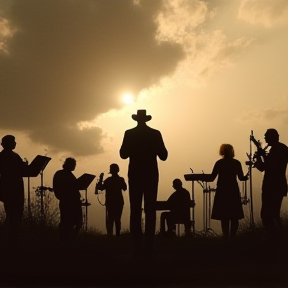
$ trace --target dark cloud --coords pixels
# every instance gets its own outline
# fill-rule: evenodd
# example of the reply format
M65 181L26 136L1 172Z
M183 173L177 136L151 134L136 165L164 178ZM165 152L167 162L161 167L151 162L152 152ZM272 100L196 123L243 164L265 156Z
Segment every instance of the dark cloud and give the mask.
M103 152L100 143L103 136L102 128L88 128L80 130L76 123L95 119L99 115L113 109L120 109L119 95L127 89L136 94L143 89L157 84L161 77L172 75L184 55L180 45L169 42L160 42L156 40L157 26L154 20L161 8L161 0L142 0L138 6L135 1L103 0L24 0L1 0L0 6L2 18L8 20L11 31L16 31L4 45L8 52L0 54L0 85L1 89L0 128L24 131L33 141L48 145L55 150L66 150L78 155L89 155Z

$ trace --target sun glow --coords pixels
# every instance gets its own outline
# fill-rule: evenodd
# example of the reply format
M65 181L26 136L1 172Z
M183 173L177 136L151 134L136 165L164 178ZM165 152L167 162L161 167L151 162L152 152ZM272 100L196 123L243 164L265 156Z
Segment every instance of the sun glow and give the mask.
M124 93L122 96L122 100L125 104L130 105L128 104L133 104L134 102L134 95L130 93Z

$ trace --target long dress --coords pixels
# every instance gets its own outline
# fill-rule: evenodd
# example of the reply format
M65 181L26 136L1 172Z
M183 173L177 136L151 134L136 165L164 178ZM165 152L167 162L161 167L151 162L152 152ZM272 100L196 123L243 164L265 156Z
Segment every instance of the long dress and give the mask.
M216 162L211 175L213 180L218 176L217 184L212 211L211 218L218 220L236 220L243 219L244 216L241 199L240 192L237 180L237 175L239 180L244 180L243 170L241 164L238 160L231 158L226 158L224 157Z

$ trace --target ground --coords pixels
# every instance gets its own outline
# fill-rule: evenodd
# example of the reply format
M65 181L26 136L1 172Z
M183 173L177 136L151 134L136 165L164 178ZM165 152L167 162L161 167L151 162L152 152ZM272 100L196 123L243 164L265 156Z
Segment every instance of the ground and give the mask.
M70 245L62 245L55 239L43 236L33 239L25 238L20 242L12 243L0 242L0 287L85 287L230 287L288 287L288 247L286 239L276 245L268 245L259 237L239 237L234 241L227 242L218 237L189 236L185 237L162 237L156 234L155 245L155 252L153 256L144 254L142 258L134 259L131 254L131 246L130 237L128 233L121 236L109 238L105 235L99 235L92 237L84 233L78 237L78 241Z

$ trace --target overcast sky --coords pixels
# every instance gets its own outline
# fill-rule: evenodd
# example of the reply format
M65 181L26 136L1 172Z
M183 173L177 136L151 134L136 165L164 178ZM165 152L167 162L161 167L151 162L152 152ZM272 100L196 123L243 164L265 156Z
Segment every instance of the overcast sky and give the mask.
M0 129L1 135L15 134L18 145L15 151L31 160L38 154L48 154L52 159L45 172L47 185L51 185L53 175L67 156L75 157L78 164L74 174L78 176L86 172L99 176L102 171L108 172L110 163L117 162L120 166L120 174L127 178L128 161L120 159L119 150L124 132L136 124L130 117L139 109L145 109L152 118L148 125L161 131L169 153L168 161L159 163L160 173L159 198L166 199L173 191L171 185L174 178L182 179L186 188L190 190L190 183L184 182L183 175L191 172L189 166L197 173L210 173L215 161L219 159L218 150L222 143L232 144L245 172L250 133L252 129L256 138L262 141L267 128L276 128L279 132L281 141L288 144L287 126L288 122L288 36L288 2L284 0L211 0L207 1L191 0L141 0L137 1L101 0L24 0L0 0ZM121 100L124 93L134 94L134 103L129 105ZM256 171L254 185L260 188L262 174ZM92 187L89 196L92 202L99 209ZM129 213L128 195L125 199L125 216ZM196 201L201 202L201 190Z

